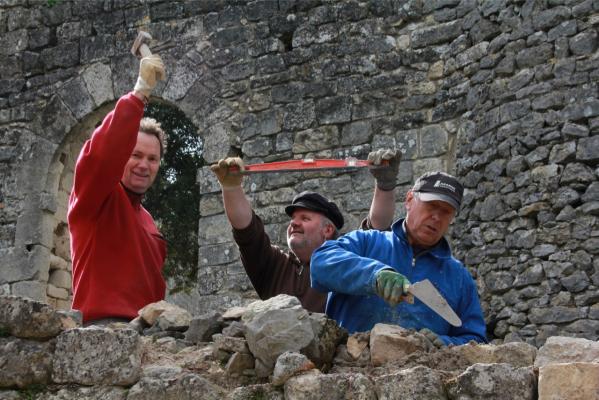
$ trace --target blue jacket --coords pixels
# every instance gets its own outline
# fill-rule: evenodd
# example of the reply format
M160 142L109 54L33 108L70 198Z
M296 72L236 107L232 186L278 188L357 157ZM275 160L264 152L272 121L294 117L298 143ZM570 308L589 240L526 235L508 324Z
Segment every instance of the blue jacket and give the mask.
M336 240L327 241L313 253L311 260L311 273L312 287L323 292L329 291L325 313L351 333L371 330L376 323L391 323L418 330L428 328L437 334L445 344L464 344L472 340L486 343L486 328L475 284L470 274L461 262L452 257L448 243L444 238L434 247L415 257L402 225L404 220L397 220L390 231L353 231ZM428 278L462 320L462 327L455 328L416 298L413 305L404 301L392 308L375 293L377 271L390 268L402 274L412 283Z

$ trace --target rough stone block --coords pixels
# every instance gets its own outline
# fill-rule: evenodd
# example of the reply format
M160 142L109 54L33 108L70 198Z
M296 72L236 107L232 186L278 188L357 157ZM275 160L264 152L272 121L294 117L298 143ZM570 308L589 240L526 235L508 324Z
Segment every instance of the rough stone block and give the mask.
M101 35L81 38L80 41L81 62L87 64L102 59L107 59L115 55L115 35L103 34Z
M449 382L447 389L450 398L457 398L462 397L476 399L501 400L509 398L514 399L531 400L535 398L536 388L536 378L532 367L524 367L520 368L514 367L508 364L474 364L461 374Z
M271 400L284 400L284 394L280 391L276 389L270 384L257 384L243 387L239 387L234 389L230 392L226 398L226 400L238 400L259 399L261 398Z
M40 118L41 125L44 127L44 137L56 144L61 143L64 138L77 122L77 120L69 109L60 98L59 96L54 96L49 103L45 106Z
M44 385L50 382L50 378L54 345L54 341L40 342L15 338L4 338L0 337L0 365L4 366L0 371L0 388L18 387L23 388L33 385Z
M63 288L59 288L51 284L47 284L47 296L56 299L60 299L65 300L69 298L69 294L67 290Z
M432 157L444 154L448 151L449 141L448 132L439 125L430 125L422 128L420 131L420 155L423 157Z
M220 123L210 128L204 138L204 150L203 157L207 163L214 163L217 161L229 152L231 142L229 129L226 124Z
M362 144L368 142L372 135L372 129L371 122L367 121L359 121L350 124L344 125L341 136L341 144L345 146L350 145L357 145Z
M58 288L70 289L72 282L71 275L66 269L59 269L55 270L50 273L50 277L48 282ZM61 260L66 264L65 260L59 259Z
M402 160L410 160L415 159L418 155L418 139L419 131L415 129L413 130L401 131L397 132L396 137L396 147L400 149L402 153Z
M423 351L427 348L423 338L413 335L410 331L395 325L380 324L376 324L371 331L370 336L370 342L371 362L373 366L380 366L393 361L407 357L408 355L418 351Z
M19 281L33 280L40 276L47 274L47 270L40 270L40 266L42 266L49 261L49 250L44 246L35 246L29 251L25 248L21 249L14 247L0 250L0 255L3 261L2 270L0 277L0 283L7 283L11 282L14 284ZM45 297L45 289L42 295L27 292L25 286L19 288L22 293L34 295L32 296L26 296L35 299L43 300Z
M182 373L180 368L169 371L174 368L158 367L151 373L144 371L144 377L132 387L128 390L127 400L166 399L189 399L198 397L207 400L222 400L226 395L226 391L218 386L210 382L203 377L192 373Z
M114 96L111 71L108 65L101 63L95 63L90 66L83 72L82 77L87 87L88 92L92 96L95 106L97 107L107 102L114 100Z
M582 161L599 161L599 135L595 135L587 138L583 138L578 141L577 149L576 154L576 159Z
M169 74L168 82L166 87L162 94L162 97L171 101L175 101L184 97L189 89L199 77L197 65L187 58L184 58L178 62L171 74Z
M73 43L60 44L60 45L42 50L41 55L41 60L47 69L53 69L59 67L67 68L68 67L73 67L79 63L79 50L77 45Z
M210 341L213 335L221 331L223 327L223 320L220 313L213 311L208 313L198 316L192 318L188 329L185 335L185 339L194 343Z
M437 371L423 366L419 366L412 368L402 370L396 373L381 376L374 379L375 386L377 395L379 399L393 400L410 399L417 399L444 400L447 398L444 389L442 377Z
M96 386L92 387L63 387L55 392L44 392L39 395L38 398L43 398L46 400L64 400L68 399L87 400L94 400L98 399L109 400L125 400L127 397L127 389L113 386Z
M223 243L210 246L203 246L199 248L198 258L202 264L220 265L233 262L239 260L239 251L237 245L233 243Z
M534 366L538 368L553 364L564 363L576 363L581 362L585 363L590 362L595 363L599 363L599 342L581 338L575 338L555 336L549 338L539 350Z
M569 43L569 47L571 52L575 55L582 55L589 54L593 53L596 49L598 44L598 35L595 29L591 29L580 33L570 38Z
M339 96L337 97L331 97L319 100L316 104L316 109L315 109L317 121L321 124L330 124L341 123L350 121L352 112L352 101L350 97L343 97Z
M539 400L556 400L560 399L577 400L583 400L595 398L599 390L599 363L581 363L561 363L548 365L544 366L539 369L539 375L538 388Z
M315 368L314 364L305 356L302 354L291 352L285 352L278 357L275 366L273 374L272 384L276 386L282 385L290 378L303 372L311 370Z
M212 244L223 243L232 241L232 236L230 224L224 214L219 214L217 215L207 216L202 219L203 226L204 228L199 230L198 239L199 245L202 246Z
M325 314L315 313L311 313L309 317L312 327L314 333L314 337L307 346L301 349L301 353L306 355L318 368L324 369L329 368L333 360L338 345L346 339L347 335L347 331L339 327L335 321L328 318Z
M349 399L374 400L377 398L373 383L364 375L359 373L337 374L329 374L309 373L289 379L285 384L284 389L286 398L301 400L310 400L323 399L336 400Z
M536 347L523 342L514 342L510 343L505 343L501 345L469 345L457 346L450 348L451 353L455 354L464 359L471 365L476 364L508 363L514 367L527 367L533 365L537 352Z
M64 103L71 111L76 118L80 120L92 112L95 107L94 101L87 89L84 82L80 77L77 77L64 84L58 93Z
M395 111L395 106L394 102L390 101L388 97L379 93L374 94L355 96L352 98L351 111L351 118L354 120L358 120L384 116L387 115L393 115Z
M427 159L418 159L414 161L412 171L413 169L413 176L420 176L426 172L433 171L446 171L446 163L444 159L438 158L429 158Z
M138 333L129 329L116 330L93 328L78 328L65 331L58 336L53 364L52 378L55 383L74 383L84 385L104 385L127 386L134 384L139 380L141 373L141 342Z
M26 281L16 282L11 285L11 293L16 296L20 296L26 298L45 303L47 302L46 289L46 283L32 280L33 281Z
M18 53L24 51L28 46L28 31L25 29L16 30L2 34L1 41L2 39L3 44L0 48L0 55L6 56Z
M315 336L310 319L308 317L308 312L299 305L299 301L293 297L285 295L279 295L252 307L243 315L243 321L246 325L246 334L247 344L251 352L265 367L268 374L273 370L277 357L287 351L299 351L310 344Z
M17 337L24 338L44 339L53 337L59 334L63 327L63 319L60 314L47 305L42 303L25 298L16 296L0 296L0 326L10 334Z
M315 105L312 99L307 101L304 101L287 105L283 108L283 129L292 131L296 130L307 129L312 124L316 117L315 110Z
M534 13L532 17L533 27L538 30L545 30L554 26L569 18L570 16L570 8L563 6L558 6L545 10L543 10L537 13Z
M413 47L418 48L449 41L459 36L462 32L461 21L453 21L443 24L439 24L434 26L416 29L411 33L411 42Z
M337 126L331 125L333 126L326 126L316 129L311 129L298 132L295 136L294 143L292 149L293 153L304 153L322 150L339 145L339 134Z
M558 323L571 322L581 318L586 318L586 310L572 307L556 306L558 307L546 308L533 308L528 315L528 319L534 324L554 324Z
M211 171L210 166L204 166L198 170L196 182L199 183L200 189L200 194L203 195L215 193L220 192L221 188L217 178L215 174ZM203 216L208 214L201 213ZM205 196L202 196L202 202ZM215 194L216 197L221 195ZM216 209L213 210L216 211Z
M543 43L543 44L536 46L524 49L517 53L516 57L516 61L519 67L522 68L532 67L536 65L541 64L545 62L553 56L553 46L548 43Z
M246 140L242 145L242 150L243 154L249 157L263 157L272 154L272 140L268 137L260 137L250 140Z
M233 375L241 375L244 371L254 369L255 361L254 357L250 354L246 353L239 353L235 352L229 359L225 367L228 374Z

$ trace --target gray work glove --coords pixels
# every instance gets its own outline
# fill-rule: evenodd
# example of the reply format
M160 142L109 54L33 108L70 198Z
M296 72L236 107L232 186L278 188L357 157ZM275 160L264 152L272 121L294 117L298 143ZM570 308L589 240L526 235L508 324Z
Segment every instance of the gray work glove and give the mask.
M231 157L219 160L218 162L210 167L217 177L222 188L224 190L232 188L240 187L242 182L243 176L241 173L244 169L244 163L242 159L238 157Z
M160 56L156 54L151 55L140 60L139 75L134 90L143 94L146 98L150 97L152 91L155 87L158 80L165 80L165 69L164 64Z
M431 330L427 328L423 328L418 332L423 335L432 346L432 347L437 348L441 348L447 345L438 337L438 335L431 331Z
M373 175L376 181L376 187L384 191L389 191L394 189L397 183L397 178L401 157L401 153L399 150L383 149L379 149L368 154L368 161L375 166L388 165L383 168L374 168L370 169L371 174Z

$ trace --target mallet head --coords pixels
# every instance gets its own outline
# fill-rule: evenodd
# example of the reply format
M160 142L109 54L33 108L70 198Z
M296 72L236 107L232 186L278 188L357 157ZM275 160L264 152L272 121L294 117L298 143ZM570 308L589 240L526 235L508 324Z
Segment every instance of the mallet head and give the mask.
M139 31L131 49L131 53L135 56L141 58L151 55L151 51L149 49L148 44L152 38L148 32L143 31Z

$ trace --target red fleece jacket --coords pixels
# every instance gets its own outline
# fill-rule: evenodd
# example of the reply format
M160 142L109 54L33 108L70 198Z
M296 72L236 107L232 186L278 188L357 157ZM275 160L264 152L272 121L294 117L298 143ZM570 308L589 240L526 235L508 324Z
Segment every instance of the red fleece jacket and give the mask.
M139 309L150 303L163 299L165 294L165 283L161 273L166 255L166 242L156 227L153 218L141 204L141 196L127 191L120 182L126 164L136 144L140 121L143 115L143 103L131 93L120 98L114 110L110 112L83 147L76 164L73 188L69 199L68 220L71 239L71 249L73 268L73 308L82 311L84 321L110 317L136 318Z

